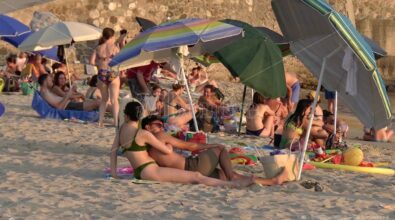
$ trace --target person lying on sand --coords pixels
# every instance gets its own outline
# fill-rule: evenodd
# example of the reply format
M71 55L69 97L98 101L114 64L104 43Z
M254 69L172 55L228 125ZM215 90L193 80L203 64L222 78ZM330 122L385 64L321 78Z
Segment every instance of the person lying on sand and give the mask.
M363 140L367 141L384 142L390 142L390 140L394 132L393 130L388 128L389 127L385 127L376 131L374 128L372 128L370 129L365 127L364 130Z
M190 171L196 171L206 176L229 181L244 179L249 179L252 177L238 174L233 171L230 159L229 154L223 145L217 144L201 144L182 141L164 132L162 120L157 116L148 116L142 120L141 125L142 128L150 132L161 142L171 147L193 152L200 151L196 156L191 156L186 158L180 154L173 151L169 154L164 154L155 148L150 148L148 151L149 155L154 159L159 166L164 167L168 167ZM254 178L254 182L264 185L274 185L281 184L287 179L287 174L284 170L281 175L271 179ZM221 169L216 168L220 164Z
M100 101L94 100L87 100L83 102L72 102L75 87L73 87L68 91L64 97L61 97L55 94L49 89L53 87L53 80L51 76L47 74L43 74L38 78L38 82L40 86L40 93L43 98L48 104L57 109L62 110L69 110L90 111L94 110L99 109Z
M194 172L171 168L163 167L159 167L155 161L148 153L149 149L154 148L163 154L170 155L173 150L172 146L163 144L148 131L138 128L138 122L143 112L142 106L137 102L130 102L125 106L124 113L125 121L120 128L115 137L111 150L111 158L110 160L111 174L113 178L117 178L116 170L117 164L117 153L119 148L121 149L124 155L129 161L134 170L134 174L135 178L140 179L156 181L192 184L203 184L209 186L245 187L251 185L253 182L253 178L233 181L225 181L204 176L198 172Z
M247 111L246 114L247 121L246 126L246 134L251 135L265 137L272 137L274 134L274 120L275 112L271 110L269 106L265 104L266 98L259 94L260 93L255 92L253 96L253 103Z

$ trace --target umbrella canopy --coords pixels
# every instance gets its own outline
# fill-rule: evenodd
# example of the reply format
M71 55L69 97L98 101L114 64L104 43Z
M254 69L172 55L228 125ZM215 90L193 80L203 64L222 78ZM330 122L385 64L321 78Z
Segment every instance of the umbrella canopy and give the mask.
M382 48L375 42L371 39L365 36L363 36L364 39L369 45L373 51L376 61L377 60L385 56L387 56L387 52Z
M288 41L283 36L276 32L268 28L264 27L256 27L258 30L269 36L272 41L277 45L279 46L283 54L283 56L287 56L291 53L290 49L290 45ZM365 36L363 36L364 39L369 45L372 49L376 60L381 58L387 55L387 52L382 48L375 42L369 38Z
M312 73L318 77L322 71L322 82L326 89L333 91L338 91L340 97L366 127L382 128L390 124L392 115L390 105L383 81L378 70L373 53L371 48L350 22L347 17L335 11L328 3L323 0L272 0L272 6L281 29L285 36L290 42L292 53L297 56Z
M205 19L189 18L165 23L149 29L141 33L121 50L119 54L114 57L110 63L111 67L117 66L121 70L133 67L147 65L153 60L160 62L166 62L176 54L176 49L181 46L189 46L189 57L192 57L204 54L210 54L235 40L242 38L243 32L242 28L216 21Z
M0 15L0 37L15 37L31 31L30 30L29 27L28 27L19 21L15 19L5 15Z
M0 39L12 45L17 48L24 40L32 34L32 32L28 32L26 33L16 37L4 37ZM45 57L50 59L52 60L59 61L59 57L58 59L57 54L58 47L57 46L50 49L40 51L36 51L36 53L38 53Z
M87 24L75 22L60 22L49 26L31 34L18 48L24 51L34 51L52 48L53 46L66 45L71 44L73 41L76 42L95 40L99 39L101 36L101 29L95 27Z
M268 28L264 27L256 27L258 30L266 35L279 47L281 51L283 56L286 56L290 54L290 46L288 41L280 34Z
M286 87L284 71L284 67L282 59L282 54L278 47L273 43L269 36L264 34L257 29L244 22L233 20L222 20L222 22L242 28L245 31L244 38L237 40L214 53L214 54L231 73L235 77L239 77L243 84L247 85L266 97L274 98L286 96Z
M156 26L156 23L150 20L143 18L139 17L135 17L136 20L140 26L143 31L147 30L148 29Z

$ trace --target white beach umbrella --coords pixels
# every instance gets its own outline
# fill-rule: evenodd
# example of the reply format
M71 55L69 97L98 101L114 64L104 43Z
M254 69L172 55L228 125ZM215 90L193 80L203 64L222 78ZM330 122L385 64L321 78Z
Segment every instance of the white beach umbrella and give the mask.
M18 48L24 51L35 51L39 50L48 49L54 46L67 45L73 42L81 42L100 39L102 30L94 26L82 23L74 22L59 22L54 24L40 30L36 32L27 38Z
M102 32L102 30L94 26L82 23L74 22L59 22L54 24L40 30L32 34L24 41L20 44L18 48L23 51L35 51L49 49L55 46L68 45L72 44L74 42L81 42L100 39ZM67 66L67 51L65 51L66 63ZM69 79L70 82L70 76Z

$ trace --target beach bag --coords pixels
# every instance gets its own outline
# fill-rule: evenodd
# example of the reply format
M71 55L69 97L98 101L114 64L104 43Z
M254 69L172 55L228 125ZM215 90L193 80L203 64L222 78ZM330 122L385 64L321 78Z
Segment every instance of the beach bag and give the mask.
M287 181L295 181L297 178L299 167L298 158L298 154L293 153L292 154L290 148L288 154L283 154L271 155L259 157L259 160L263 166L266 178L272 178L278 175L282 172L284 168L288 170L288 177Z

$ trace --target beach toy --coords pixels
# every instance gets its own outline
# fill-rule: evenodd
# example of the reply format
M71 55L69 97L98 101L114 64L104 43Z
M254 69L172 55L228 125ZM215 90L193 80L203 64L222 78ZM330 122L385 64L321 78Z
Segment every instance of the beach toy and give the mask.
M5 107L0 101L0 118L5 112Z
M308 170L314 170L316 167L314 165L306 163L304 163L302 169L303 171Z
M235 147L229 150L230 155L231 154L242 154L246 153L245 150L239 147Z
M343 152L343 160L345 165L358 166L363 160L363 153L361 149L360 148L352 147L354 148L350 148Z
M234 157L230 156L231 157L230 161L231 159L232 164L236 164L245 165L253 166L256 165L256 164L253 158L253 157L257 158L255 156L251 155L234 155L232 156Z
M117 174L120 175L130 175L134 173L132 172L134 172L132 167L119 167L121 168L117 168ZM108 174L109 173L111 172L111 168L108 167L104 169L104 172Z
M0 92L2 92L4 88L5 84L5 82L3 78L0 78Z
M308 162L318 168L329 169L336 169L350 171L367 173L378 174L388 175L392 176L395 175L395 170L388 168L367 167L353 166L348 165L332 164L322 163L318 162L314 162L310 161L312 162Z

